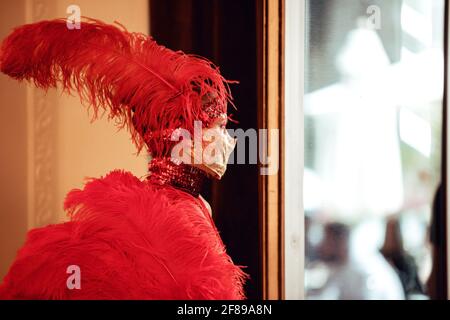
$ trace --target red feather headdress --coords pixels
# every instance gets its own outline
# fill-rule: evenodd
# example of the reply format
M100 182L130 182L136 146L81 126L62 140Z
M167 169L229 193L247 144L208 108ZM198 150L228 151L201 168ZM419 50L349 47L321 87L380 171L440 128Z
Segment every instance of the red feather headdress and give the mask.
M227 82L220 74L218 68L204 58L173 51L157 44L152 38L143 34L128 32L121 24L109 25L97 20L85 18L81 25L81 29L68 30L65 19L46 21L20 26L13 31L3 42L0 49L0 68L2 72L16 79L33 81L36 86L47 89L61 84L63 90L70 93L76 92L80 95L82 103L92 108L94 120L98 115L99 110L106 111L111 119L115 119L120 127L128 127L139 151L146 143L151 154L155 157L166 155L171 149L166 140L161 138L162 133L178 128L183 128L193 132L194 120L208 121L215 116L205 110L205 97L214 97L214 114L226 113L227 103L231 98Z

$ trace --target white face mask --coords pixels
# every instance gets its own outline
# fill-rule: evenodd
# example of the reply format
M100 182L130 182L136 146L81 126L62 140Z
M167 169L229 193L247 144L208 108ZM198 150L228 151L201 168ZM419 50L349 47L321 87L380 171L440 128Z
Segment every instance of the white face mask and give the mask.
M203 137L202 150L194 148L192 150L193 162L193 166L197 167L216 179L221 179L226 170L228 160L236 145L236 139L230 136L227 130L219 125L216 125L211 128L203 129Z
M179 129L173 133L171 139L174 141L180 141L180 136L183 136L182 142L173 147L171 158L175 163L184 163L198 168L214 178L221 179L226 170L228 160L236 145L236 140L230 136L228 132L225 128L226 121L226 117L217 119L209 128L202 128L201 122L199 122L198 129L198 142L194 133L194 140L188 131Z

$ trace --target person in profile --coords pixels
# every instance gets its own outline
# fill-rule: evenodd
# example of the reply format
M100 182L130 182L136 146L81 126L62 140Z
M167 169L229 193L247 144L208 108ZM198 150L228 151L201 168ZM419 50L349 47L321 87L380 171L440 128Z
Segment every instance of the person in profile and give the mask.
M64 92L79 95L82 101L96 116L105 113L121 128L127 128L138 151L145 149L150 159L147 176L142 179L125 170L116 169L101 177L89 179L83 188L70 191L64 200L64 207L69 217L69 221L29 230L27 239L0 285L0 300L29 299L86 300L245 300L244 284L248 276L229 256L211 216L210 207L201 195L205 181L210 178L221 179L235 142L226 129L228 118L227 107L232 98L227 81L209 60L166 48L145 34L128 32L121 24L107 24L95 19L85 18L79 30L68 30L65 19L42 21L17 27L2 42L0 52L0 71L18 81L27 80L43 90L60 86ZM194 148L190 142L195 130L202 147ZM183 157L177 157L180 144L178 133L183 133ZM208 146L216 156L205 155L204 151Z

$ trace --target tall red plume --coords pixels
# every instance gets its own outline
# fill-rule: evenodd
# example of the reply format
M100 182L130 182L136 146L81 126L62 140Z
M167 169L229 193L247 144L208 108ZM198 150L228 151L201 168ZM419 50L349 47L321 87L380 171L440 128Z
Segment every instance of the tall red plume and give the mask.
M0 68L2 72L16 79L33 81L36 86L46 89L60 85L64 91L71 93L76 92L80 95L82 103L92 108L95 119L99 110L106 110L110 118L115 119L120 127L127 126L137 147L140 151L145 144L143 136L146 132L154 132L181 127L193 131L193 121L202 117L202 106L201 97L211 93L218 98L226 113L226 102L231 98L226 80L221 76L217 68L207 60L200 57L185 54L181 51L175 52L157 44L152 38L140 33L130 33L121 25L109 25L97 20L85 18L81 24L81 29L68 30L65 19L38 22L18 27L3 41L0 51ZM154 157L161 155L165 149L163 141L151 144L150 151Z

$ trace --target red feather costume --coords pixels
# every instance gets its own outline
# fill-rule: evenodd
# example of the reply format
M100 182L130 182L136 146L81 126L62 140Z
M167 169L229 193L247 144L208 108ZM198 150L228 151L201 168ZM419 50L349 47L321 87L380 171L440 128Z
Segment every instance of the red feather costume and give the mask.
M175 164L168 158L175 143L168 138L175 129L183 128L193 132L195 120L201 120L206 127L226 113L227 102L231 99L227 82L210 62L203 58L169 50L143 34L131 33L121 26L108 25L93 19L83 21L80 29L69 30L64 19L57 19L17 27L3 42L0 53L0 66L2 72L18 80L30 80L38 87L46 89L61 85L66 92L79 94L83 103L91 108L95 118L102 110L121 127L127 127L139 151L145 146L152 158L149 167L149 178L143 181L128 172L114 170L102 178L90 180L82 190L73 190L67 195L64 206L70 217L70 222L30 230L26 241L0 287L0 299L244 299L243 285L247 276L228 256L210 215L199 195L202 180L208 175L200 168L181 163ZM67 285L67 268L71 265L79 266L81 273L81 289L69 289Z

